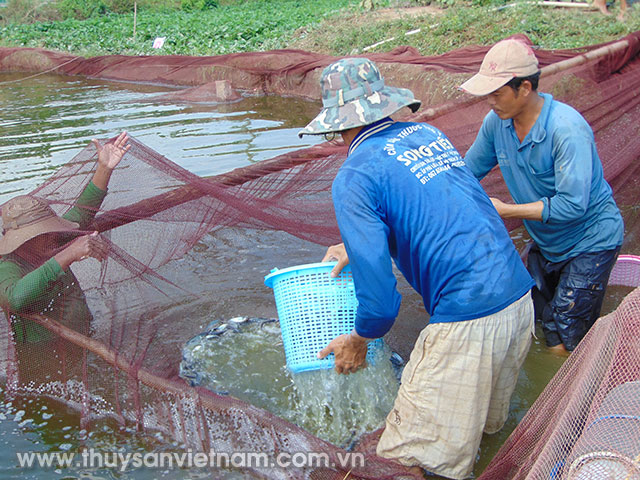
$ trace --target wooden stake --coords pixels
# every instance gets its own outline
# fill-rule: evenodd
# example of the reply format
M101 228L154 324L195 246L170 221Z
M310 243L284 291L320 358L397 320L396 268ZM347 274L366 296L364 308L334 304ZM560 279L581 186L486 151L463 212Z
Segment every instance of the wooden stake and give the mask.
M134 2L134 20L133 33L133 37L134 43L136 39L136 35L137 17L137 2Z

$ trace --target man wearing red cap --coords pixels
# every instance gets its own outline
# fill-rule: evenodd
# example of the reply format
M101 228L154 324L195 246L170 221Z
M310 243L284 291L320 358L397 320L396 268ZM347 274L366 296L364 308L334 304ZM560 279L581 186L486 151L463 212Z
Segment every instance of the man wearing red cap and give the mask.
M473 95L485 96L492 109L486 116L476 139L464 158L465 162L478 179L483 178L495 165L499 166L514 203L508 204L493 198L493 203L502 218L521 218L534 242L528 257L528 269L536 283L533 293L536 316L542 323L548 347L563 353L573 350L599 316L607 281L623 239L623 221L604 176L592 129L581 115L570 106L554 100L552 95L537 92L540 73L534 51L522 41L508 38L494 45L485 56L479 72L459 88Z

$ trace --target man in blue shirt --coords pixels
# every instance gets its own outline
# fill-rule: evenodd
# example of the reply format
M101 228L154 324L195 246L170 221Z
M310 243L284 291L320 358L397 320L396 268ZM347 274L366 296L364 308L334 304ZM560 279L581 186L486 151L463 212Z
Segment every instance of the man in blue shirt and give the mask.
M623 222L609 186L605 181L592 130L584 118L574 108L553 99L551 95L537 92L539 74L538 62L530 47L519 40L507 39L495 44L485 56L479 72L459 88L476 96L486 96L492 110L486 117L475 141L465 156L465 162L477 178L482 179L497 163L515 203L509 204L491 199L502 218L521 218L534 243L528 257L528 268L536 283L533 293L537 319L541 320L548 347L562 353L573 350L599 316L607 281L623 239Z
M421 333L403 373L400 389L376 451L380 456L396 459L406 466L426 469L449 478L460 479L470 476L482 434L498 432L507 418L511 394L530 344L533 325L533 307L529 292L533 284L494 206L444 133L425 123L395 123L389 116L408 105L414 112L420 105L409 90L386 86L376 66L365 58L342 59L326 68L322 76L323 111L299 134L324 134L338 131L349 148L348 156L333 182L332 195L343 244L330 247L325 258L339 259L334 274L350 261L358 305L354 330L333 340L318 354L321 358L333 352L337 372L348 374L364 366L368 341L386 335L396 319L401 302L391 260L421 296L431 319Z

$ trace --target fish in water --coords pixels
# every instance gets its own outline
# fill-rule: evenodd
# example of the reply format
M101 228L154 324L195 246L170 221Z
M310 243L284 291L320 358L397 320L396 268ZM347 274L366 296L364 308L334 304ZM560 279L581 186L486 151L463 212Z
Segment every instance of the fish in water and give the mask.
M228 320L215 320L209 323L204 331L187 341L182 351L182 360L180 364L180 368L179 375L192 386L201 386L205 381L203 374L204 370L200 353L206 349L215 349L219 338L223 335L231 333L240 333L244 325L257 323L261 326L277 323L277 319L253 317L235 317ZM226 395L230 392L222 391L216 391L214 392L222 395Z

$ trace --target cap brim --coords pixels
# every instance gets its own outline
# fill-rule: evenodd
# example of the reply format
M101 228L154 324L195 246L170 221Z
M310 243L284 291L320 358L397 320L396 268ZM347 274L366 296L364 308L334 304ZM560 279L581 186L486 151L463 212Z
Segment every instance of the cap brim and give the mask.
M415 98L412 92L407 89L386 86L380 90L366 97L357 99L340 106L334 106L322 109L320 113L303 129L298 132L298 136L309 135L319 135L327 133L342 131L370 124L382 119L395 113L404 107L408 107L415 113L421 105L421 101Z
M488 76L478 73L462 84L459 88L460 89L472 95L479 96L485 96L497 90L507 84L513 77L512 75L508 76Z
M0 255L5 255L11 253L23 244L39 235L47 233L75 231L79 228L78 224L59 217L49 217L40 222L35 223L21 228L7 230L4 235L0 238Z

